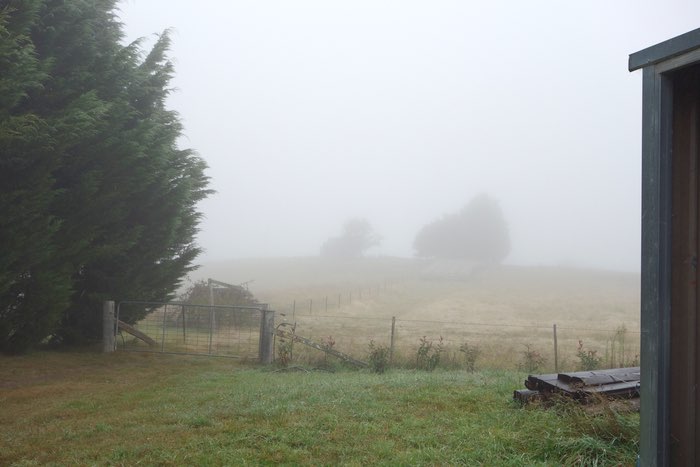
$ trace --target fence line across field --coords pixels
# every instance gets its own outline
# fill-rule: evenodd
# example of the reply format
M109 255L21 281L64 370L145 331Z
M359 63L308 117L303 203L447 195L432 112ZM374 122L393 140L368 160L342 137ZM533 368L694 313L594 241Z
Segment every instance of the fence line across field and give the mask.
M615 329L536 324L488 323L482 322L389 318L323 314L297 314L290 316L281 315L282 321L289 321L289 317L296 326L296 332L308 338L333 341L342 350L356 353L365 352L370 341L387 344L392 355L403 352L408 359L422 338L441 343L456 356L463 344L478 345L494 362L501 360L496 366L512 366L520 355L526 353L540 355L550 369L559 372L561 366L570 366L580 352L609 365L633 363L638 360L640 330L628 329L623 325Z
M520 324L487 323L483 322L452 321L447 321L433 320L396 318L398 321L415 323L438 324L443 324L467 326L500 327L544 329L552 329L552 324L536 324L534 325ZM314 318L328 318L337 319L360 320L387 321L393 319L385 317L372 317L340 315L296 314L296 317L313 319ZM558 326L559 330L587 331L596 332L613 332L617 330L601 328L592 328L573 326ZM644 331L638 330L627 330L627 332L640 334Z
M263 304L254 306L198 305L176 302L123 301L117 305L115 312L119 337L113 347L129 351L143 351L232 357L241 359L271 362L275 355L275 326L284 323L294 324L297 335L319 342L333 341L337 349L361 359L365 357L370 342L389 347L392 356L407 364L421 340L438 341L453 360L457 360L464 345L479 346L485 366L510 367L517 364L518 357L526 352L541 356L547 362L546 366L558 372L561 366L565 367L582 352L594 359L604 359L610 365L637 360L641 330L627 330L623 325L615 329L535 324L495 323L446 320L408 319L393 317L352 316L333 314L277 314ZM120 321L121 316L143 315L144 310L147 314L132 326ZM313 358L313 351L309 350L308 355Z

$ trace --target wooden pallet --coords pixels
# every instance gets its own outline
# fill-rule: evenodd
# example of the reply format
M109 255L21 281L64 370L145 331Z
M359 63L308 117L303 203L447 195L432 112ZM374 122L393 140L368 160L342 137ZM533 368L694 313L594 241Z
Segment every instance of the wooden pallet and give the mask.
M586 399L595 394L610 397L639 397L640 368L636 367L552 374L530 375L524 383L527 389L514 391L514 399L524 403L537 399L546 398L553 394L560 394L579 399Z

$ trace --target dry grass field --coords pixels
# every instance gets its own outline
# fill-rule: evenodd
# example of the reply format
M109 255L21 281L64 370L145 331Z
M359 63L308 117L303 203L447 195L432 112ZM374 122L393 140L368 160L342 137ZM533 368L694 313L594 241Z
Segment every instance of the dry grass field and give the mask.
M515 368L528 364L529 358L542 358L541 371L554 369L553 324L557 325L559 370L574 370L581 364L577 354L581 342L583 352L601 360L601 366L621 366L637 364L639 349L639 275L631 273L547 267L498 266L477 270L469 263L388 258L368 258L335 262L318 258L289 258L285 259L239 260L208 265L196 272L194 279L209 277L232 283L252 282L248 286L258 299L269 304L277 313L277 322L296 323L297 334L320 341L334 340L336 349L350 353L359 358L365 358L370 340L382 345L390 345L392 317L396 319L394 337L395 363L410 365L423 335L436 346L442 336L445 350L442 360L443 365L459 366L463 357L459 350L461 344L477 345L480 350L478 367ZM313 359L317 352L298 349L297 356Z

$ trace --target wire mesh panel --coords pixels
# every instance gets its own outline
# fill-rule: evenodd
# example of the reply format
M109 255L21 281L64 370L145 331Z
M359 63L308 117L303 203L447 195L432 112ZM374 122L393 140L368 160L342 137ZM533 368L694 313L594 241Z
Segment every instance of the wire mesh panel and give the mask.
M119 332L117 346L120 350L221 356L254 359L259 358L259 345L262 308L250 307L193 305L177 303L132 302L121 302L117 308L118 328ZM124 321L135 321L135 325L129 325Z

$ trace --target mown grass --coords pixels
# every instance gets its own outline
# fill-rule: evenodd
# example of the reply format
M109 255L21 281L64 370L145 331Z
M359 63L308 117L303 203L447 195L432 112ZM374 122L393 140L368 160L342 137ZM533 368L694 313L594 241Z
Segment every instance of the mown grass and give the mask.
M603 410L594 415L568 403L550 408L517 406L511 399L513 390L522 387L523 374L504 371L481 372L392 370L380 376L365 371L313 372L274 372L272 368L252 368L228 359L142 354L37 353L20 357L0 357L0 465L244 465L248 464L397 465L633 465L637 450L638 415Z

